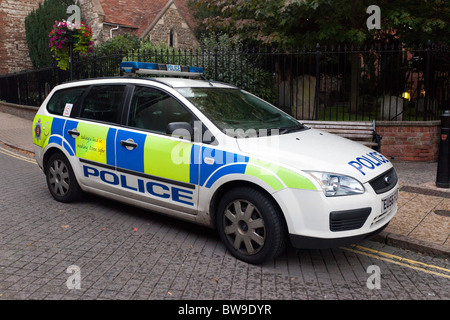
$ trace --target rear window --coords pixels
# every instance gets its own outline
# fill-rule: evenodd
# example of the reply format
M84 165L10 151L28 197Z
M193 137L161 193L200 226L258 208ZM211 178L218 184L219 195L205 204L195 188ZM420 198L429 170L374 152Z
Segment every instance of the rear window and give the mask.
M72 88L60 90L54 93L54 94L47 105L47 109L49 113L62 116L65 108L67 104L75 105L76 103L83 94L86 91L87 87L75 87L77 88Z

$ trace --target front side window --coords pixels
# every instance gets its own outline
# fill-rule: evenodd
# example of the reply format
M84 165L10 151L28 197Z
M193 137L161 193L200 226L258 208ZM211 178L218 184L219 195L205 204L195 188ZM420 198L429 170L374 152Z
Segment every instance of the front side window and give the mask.
M133 96L130 109L128 125L137 128L165 134L169 123L176 122L183 122L192 123L192 114L181 104L174 98L168 94L158 89L147 87L136 87Z
M64 110L67 104L75 105L79 99L87 89L87 87L75 87L77 88L72 88L60 90L54 93L52 97L47 105L47 109L49 113L57 115L63 115Z
M84 100L80 116L82 118L112 123L118 123L120 110L121 110L122 100L126 86L124 85L102 85L100 86L94 86L90 91Z

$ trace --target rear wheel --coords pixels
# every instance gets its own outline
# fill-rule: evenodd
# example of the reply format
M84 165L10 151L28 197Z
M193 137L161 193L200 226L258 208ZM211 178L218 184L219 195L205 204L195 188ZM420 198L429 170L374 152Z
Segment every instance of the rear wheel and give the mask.
M67 203L75 201L79 196L81 194L81 190L76 179L69 161L63 154L58 152L52 155L49 160L47 164L46 171L46 175L48 188L52 196L58 201Z
M278 208L269 196L258 190L248 187L240 187L232 190L225 194L219 203L217 214L217 228L220 236L229 251L237 258L252 264L259 264L269 260L279 255L284 249L286 245L286 233L283 220Z

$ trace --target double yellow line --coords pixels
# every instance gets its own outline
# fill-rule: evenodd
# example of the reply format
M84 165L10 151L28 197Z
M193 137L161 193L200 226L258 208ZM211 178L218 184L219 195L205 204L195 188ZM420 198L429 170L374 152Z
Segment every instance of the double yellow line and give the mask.
M353 245L349 247L340 247L340 249L363 255L380 260L381 260L398 265L412 269L426 273L450 279L450 269L428 264L414 260L409 259L391 254L377 250L357 245Z
M16 159L24 161L29 163L36 164L36 161L32 158L16 153L8 149L1 147L0 148L0 153L7 155Z

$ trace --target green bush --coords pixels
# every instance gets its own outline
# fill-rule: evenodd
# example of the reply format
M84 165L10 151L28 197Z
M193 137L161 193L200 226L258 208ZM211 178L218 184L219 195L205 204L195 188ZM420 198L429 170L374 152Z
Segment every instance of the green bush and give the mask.
M120 51L126 53L137 48L139 48L141 41L138 37L134 35L124 34L125 35L120 35L101 43L94 48L94 53L98 56L105 56L109 55L116 54Z

